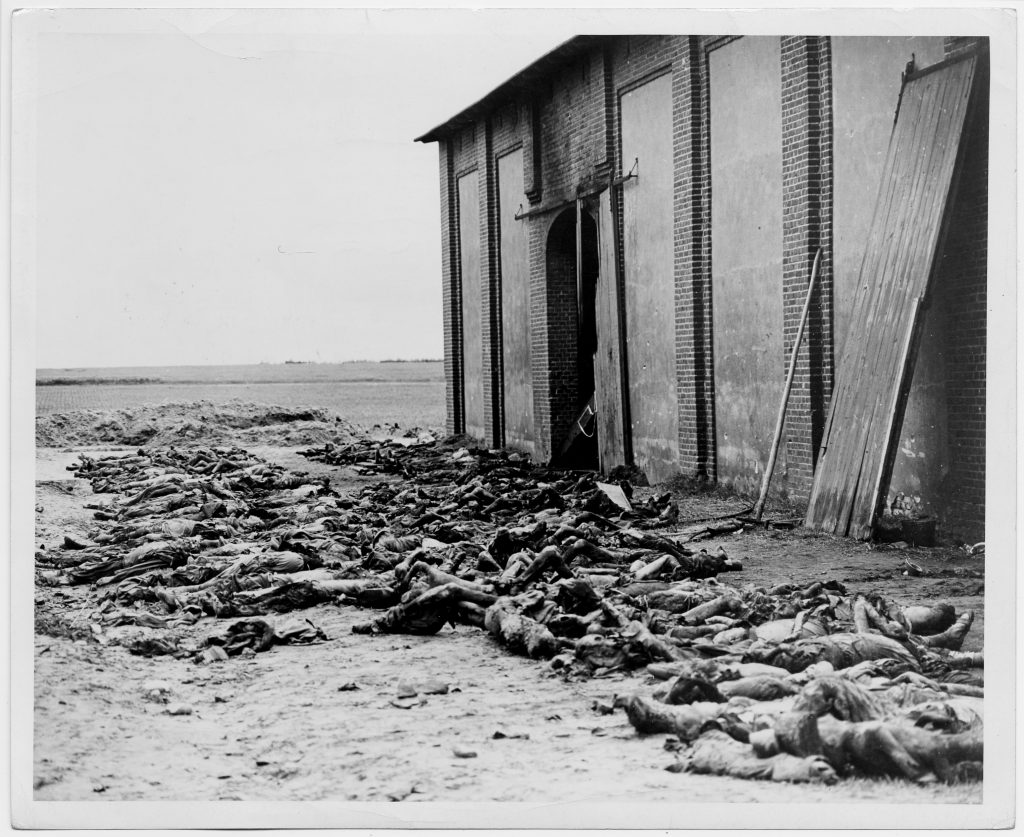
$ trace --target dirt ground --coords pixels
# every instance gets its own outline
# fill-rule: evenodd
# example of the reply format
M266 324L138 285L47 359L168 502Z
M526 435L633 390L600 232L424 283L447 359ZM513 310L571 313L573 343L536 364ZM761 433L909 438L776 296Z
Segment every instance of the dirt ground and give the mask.
M310 619L327 633L330 641L314 646L279 646L259 655L203 665L175 659L134 657L122 646L99 644L88 637L89 617L85 587L36 587L36 622L58 615L83 631L79 640L36 633L35 646L34 783L37 800L350 800L587 802L592 801L821 801L980 802L981 785L919 786L899 781L846 780L835 786L793 786L668 772L676 757L664 747L666 735L638 737L620 710L605 716L594 709L595 702L650 687L648 674L616 675L567 682L545 664L508 654L481 631L461 626L431 637L354 635L349 628L367 617L361 609L321 606L290 615ZM707 544L743 561L744 571L728 575L728 583L770 584L838 579L852 591L880 589L903 604L945 601L977 613L964 650L981 650L984 633L982 559L953 548L880 548L801 532L752 529ZM37 448L37 545L58 545L65 533L84 534L92 523L89 485L65 470L77 455L71 448ZM344 490L379 481L305 460L292 448L262 445L249 450L295 470L330 475L332 486ZM393 704L400 683L421 687L433 679L449 686L446 694L425 694L409 709ZM682 517L719 513L729 502L720 498L680 496ZM170 686L169 704L147 699L154 679ZM925 569L924 576L904 574L907 557ZM108 635L146 632L143 627L108 628ZM167 708L184 703L192 714L171 715ZM211 632L214 620L203 620L192 631Z

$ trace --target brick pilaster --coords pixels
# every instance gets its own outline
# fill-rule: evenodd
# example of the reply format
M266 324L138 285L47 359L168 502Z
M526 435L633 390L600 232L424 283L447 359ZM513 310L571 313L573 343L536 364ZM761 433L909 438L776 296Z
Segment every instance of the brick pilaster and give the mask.
M971 542L985 540L986 456L987 274L989 105L989 69L986 38L946 38L947 58L972 48L980 50L975 91L976 103L967 126L963 165L946 240L935 282L947 296L950 318L946 325L949 346L946 354L949 475L950 489L943 524L949 534Z
M947 36L943 38L944 58L953 57L967 51L978 49L980 47L987 46L988 38L984 37L970 36Z
M537 99L533 98L523 106L522 120L525 124L523 149L524 153L524 192L532 205L540 202L542 195L542 175L543 167L541 137L541 107Z
M530 308L532 349L531 356L534 409L535 459L539 462L547 461L552 455L551 436L551 404L549 395L551 380L551 374L548 361L549 355L549 314L547 304L547 273L545 261L547 224L544 216L528 218L525 222L529 224L530 294Z
M483 357L482 365L484 409L485 443L493 448L502 446L501 337L499 239L498 233L496 164L493 152L493 127L489 118L481 121L482 140L477 144L477 166L479 174L481 287L482 310L481 314Z
M814 255L819 247L822 252L818 277L801 346L787 412L785 431L787 475L776 483L796 499L808 498L833 380L832 285L832 108L830 40L826 37L782 37L781 46L783 169L783 258L784 356L779 359L780 375L785 377L805 301Z
M673 65L674 135L674 252L677 308L676 331L676 359L679 412L679 465L682 472L709 478L715 477L714 412L714 381L711 320L710 153L707 62L704 43L699 36L683 39L681 58Z
M446 417L445 429L448 434L464 432L464 421L462 413L462 350L460 328L461 295L459 286L458 257L458 224L455 216L456 206L453 149L450 141L443 140L438 142L439 158L440 188L442 291Z

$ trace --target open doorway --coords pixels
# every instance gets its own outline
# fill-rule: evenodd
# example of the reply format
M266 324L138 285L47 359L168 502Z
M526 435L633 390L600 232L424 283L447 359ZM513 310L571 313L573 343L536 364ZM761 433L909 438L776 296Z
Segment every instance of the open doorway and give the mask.
M546 256L549 338L549 355L551 362L552 449L556 463L564 467L596 469L598 465L597 427L591 408L595 389L594 356L597 349L597 333L595 304L599 262L597 224L587 211L580 212L579 236L577 236L577 209L573 206L563 211L553 222L548 236Z

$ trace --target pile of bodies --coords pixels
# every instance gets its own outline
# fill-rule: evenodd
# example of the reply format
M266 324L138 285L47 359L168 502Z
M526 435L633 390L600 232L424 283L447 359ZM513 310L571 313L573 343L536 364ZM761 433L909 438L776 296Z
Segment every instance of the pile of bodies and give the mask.
M323 604L366 608L368 617L352 629L358 633L436 634L447 624L477 625L508 650L542 660L568 678L643 668L667 684L648 693L615 698L639 734L671 733L683 751L679 769L788 781L833 781L841 775L874 774L951 782L979 777L981 760L983 663L981 655L959 652L974 615L948 606L902 607L876 594L851 594L838 582L762 587L731 585L718 578L742 567L723 553L698 550L697 541L741 528L733 519L680 528L678 509L667 492L638 501L627 484L603 485L592 473L558 471L533 465L521 454L467 449L423 438L350 444L341 457L329 447L304 454L397 476L343 497L327 483L266 463L237 448L145 449L130 457L82 458L75 472L112 501L94 504L97 526L87 539L66 538L63 550L39 553L44 577L51 583L92 584L105 623L140 625L154 631L129 645L133 653L188 655L202 662L263 651L275 643L324 641L324 633L307 621L276 628L267 617ZM199 646L172 630L209 617L237 620Z

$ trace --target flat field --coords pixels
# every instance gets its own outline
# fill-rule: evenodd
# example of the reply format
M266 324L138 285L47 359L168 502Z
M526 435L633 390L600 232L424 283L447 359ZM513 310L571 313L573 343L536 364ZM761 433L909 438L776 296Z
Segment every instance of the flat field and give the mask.
M261 364L245 366L75 368L37 370L36 413L42 415L80 410L100 411L153 405L207 401L219 405L241 400L249 404L322 408L357 424L397 423L405 427L439 427L444 425L444 375L442 362L359 362L335 364Z

